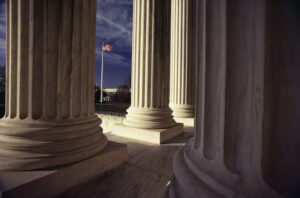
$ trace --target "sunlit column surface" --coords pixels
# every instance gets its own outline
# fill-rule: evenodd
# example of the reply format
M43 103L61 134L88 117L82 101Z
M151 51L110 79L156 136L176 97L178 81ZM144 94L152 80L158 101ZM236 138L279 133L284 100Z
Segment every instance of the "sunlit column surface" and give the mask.
M173 116L177 118L194 118L195 108L195 102L196 68L196 44L194 39L196 32L195 8L196 2L195 0L172 0L171 19L171 52L170 59L171 63L170 80L170 106L173 111Z
M169 27L170 1L152 0L134 0L133 23L132 79L132 86L131 105L128 111L124 124L128 126L139 128L148 128L152 129L163 128L168 128L175 125L169 104L169 61L170 57L169 46L170 35Z
M299 55L300 47L300 30L298 13L299 5L294 1L279 0L271 1L259 0L235 1L199 0L197 7L198 32L195 41L197 45L197 79L196 122L194 138L173 157L174 178L165 196L180 198L193 198L204 197L208 198L223 197L300 197L299 189L300 177L299 165L300 141L300 59Z
M99 125L101 121L94 114L94 59L96 24L96 0L33 0L29 1L13 0L7 0L7 54L6 109L5 116L0 122L0 170L22 170L37 169L61 165L81 160L94 155L106 147L107 141Z

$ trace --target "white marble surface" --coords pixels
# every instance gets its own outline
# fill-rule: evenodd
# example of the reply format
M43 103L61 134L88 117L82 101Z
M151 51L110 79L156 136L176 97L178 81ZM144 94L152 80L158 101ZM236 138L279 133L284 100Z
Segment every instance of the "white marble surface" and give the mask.
M176 123L175 125L169 128L151 129L141 128L137 128L128 126L125 124L115 124L110 127L112 131L113 134L116 135L123 137L146 142L156 144L161 144L168 141L182 133L184 128L182 123Z
M35 171L12 171L0 172L0 188L3 193L3 197L20 198L26 197L27 198L51 198L65 192L70 189L88 181L89 181L97 176L103 175L104 173L121 166L127 158L127 149L126 145L113 142L109 142L107 147L101 152L91 158L67 165L50 169L47 169Z
M164 191L166 186L172 177L172 161L174 153L192 137L192 132L193 128L189 127L190 128L185 128L185 132L179 136L161 145L155 145L116 136L109 133L106 134L109 140L122 143L128 145L128 159L123 166L109 173L102 177L98 177L89 182L73 188L60 196L66 198L70 197L75 198L82 198L80 197L91 198L101 197L110 198L156 198L160 197Z

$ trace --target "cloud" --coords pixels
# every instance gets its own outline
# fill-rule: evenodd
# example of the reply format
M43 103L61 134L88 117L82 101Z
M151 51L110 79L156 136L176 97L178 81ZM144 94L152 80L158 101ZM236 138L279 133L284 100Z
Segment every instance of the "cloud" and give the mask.
M5 53L6 47L6 39L0 38L0 53L4 53L3 52Z
M0 37L2 37L6 35L6 25L0 22Z
M99 5L104 6L108 4L112 4L119 5L117 4L122 5L133 5L133 0L101 0L101 3L100 0L98 0L98 5L101 4Z
M6 60L6 16L5 1L1 1L0 4L0 65L1 65L5 64Z
M98 0L97 11L97 30L96 37L98 49L101 44L102 38L106 38L108 43L113 44L113 51L105 54L105 60L107 64L111 64L113 66L130 67L131 63L131 46L132 17L132 10L133 0ZM0 0L0 64L4 64L1 62L5 62L6 46L6 11L5 2Z
M1 35L3 33L5 33L6 29L5 31L6 21L6 10L5 3L1 3L0 1L0 29L1 27L0 31Z
M102 0L98 2L97 17L97 38L100 42L102 38L105 38L108 42L112 43L115 47L119 51L131 52L131 43L132 21L132 0Z
M102 39L105 38L107 43L112 44L113 48L111 52L105 53L104 57L105 65L113 67L122 67L131 68L132 31L132 10L133 0L98 0L97 11L97 28L96 39L97 43L96 54L98 61L101 61L101 47Z
M1 38L0 39L0 65L4 65L6 61L6 40Z
M6 22L6 17L5 13L0 13L0 24L4 24L5 26ZM0 11L1 12L2 12L1 8Z
M101 20L102 20L110 25L115 27L121 32L127 33L129 36L131 33L129 29L128 29L124 26L116 22L115 22L112 20L99 14L97 14L97 20L99 20L101 24Z
M129 57L124 56L120 54L112 52L105 52L104 56L104 60L106 64L115 66L124 67L131 67L130 61ZM100 48L96 48L96 56L97 58L101 58L101 52Z

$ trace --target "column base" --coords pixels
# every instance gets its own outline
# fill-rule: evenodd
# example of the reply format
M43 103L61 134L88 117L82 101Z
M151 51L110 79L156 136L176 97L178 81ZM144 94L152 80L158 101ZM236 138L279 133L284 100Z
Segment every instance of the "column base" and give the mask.
M174 117L174 120L178 123L183 123L184 125L185 126L194 127L194 124L195 118L182 118Z
M172 110L169 108L146 108L132 107L131 105L131 107L127 109L128 115L127 113L126 117L123 122L126 126L134 127L135 128L152 129L156 129L169 128L173 127L176 123L172 115Z
M177 136L182 133L184 128L182 123L178 123L174 126L166 129L149 129L135 128L127 126L123 124L116 124L111 126L112 132L114 134L122 137L129 138L146 142L156 144L160 144L165 142Z
M19 172L6 171L0 172L0 198L2 193L2 198L9 197L24 197L28 198L49 197L53 197L65 192L67 190L76 185L86 182L94 177L102 175L104 173L120 166L127 160L127 146L123 144L112 142L108 142L106 148L94 156L90 158L68 165L50 169L46 169L34 171L17 171Z
M226 182L219 181L222 179L227 179L231 176L221 176L216 177L212 176L210 172L205 171L200 168L190 159L186 153L189 143L187 145L178 150L173 159L173 166L174 176L171 181L162 197L165 198L207 198L228 197L240 198L251 197L262 198L269 197L276 198L285 197L285 196L274 191L267 185L263 181L259 176L255 179L249 182L244 179L246 178L240 175L236 175L236 177L230 181ZM212 172L219 167L212 165Z
M189 105L185 104L187 105L181 104L169 104L170 108L172 109L173 113L172 112L173 117L182 118L194 118L195 116L195 105Z
M184 149L187 147L182 147L175 155L173 159L173 164L174 176L171 182L167 187L165 193L161 196L164 198L210 198L225 197L229 197L244 198L242 195L224 186L211 178L207 175L201 172L197 167L192 167L195 169L191 171L191 167L185 162L185 158ZM195 174L195 172L200 173L200 176Z
M6 118L0 120L0 170L5 171L18 171L46 169L54 167L58 167L87 159L105 149L107 142L107 138L103 135L101 126L100 128L101 121L95 114L93 116L67 120L52 120L40 119L36 120L30 119L23 120L17 119L10 119Z

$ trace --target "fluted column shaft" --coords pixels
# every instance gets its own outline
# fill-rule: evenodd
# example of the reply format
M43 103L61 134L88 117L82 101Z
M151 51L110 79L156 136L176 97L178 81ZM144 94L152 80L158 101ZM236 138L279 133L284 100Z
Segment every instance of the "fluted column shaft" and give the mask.
M197 79L196 122L194 138L175 155L173 164L175 176L169 191L170 197L184 197L195 198L200 196L209 198L222 197L300 197L298 185L300 182L299 159L300 103L300 60L299 56L300 46L300 29L297 11L297 4L293 1L278 0L272 1L258 0L238 1L198 0L197 15L198 27L196 40L197 44Z
M172 0L171 19L171 52L170 59L171 63L170 80L170 106L173 111L173 116L179 118L193 118L195 110L195 96L196 74L196 61L195 57L196 53L196 44L194 40L196 32L195 8L196 2L195 0Z
M0 170L25 170L45 168L66 164L87 158L101 151L105 146L107 141L99 126L100 121L94 114L94 61L96 18L96 0L33 0L29 1L17 0L7 0L7 55L6 110L4 118L0 122Z
M124 122L125 125L140 128L167 128L175 125L169 106L169 57L170 59L169 44L170 34L169 27L170 1L152 0L134 0L133 21L133 25L132 78L132 87L131 104Z

